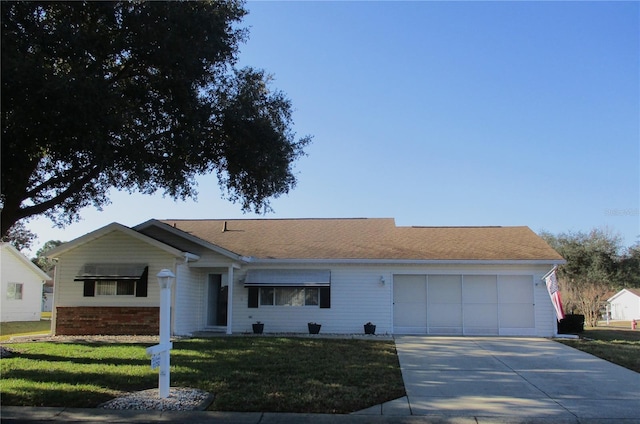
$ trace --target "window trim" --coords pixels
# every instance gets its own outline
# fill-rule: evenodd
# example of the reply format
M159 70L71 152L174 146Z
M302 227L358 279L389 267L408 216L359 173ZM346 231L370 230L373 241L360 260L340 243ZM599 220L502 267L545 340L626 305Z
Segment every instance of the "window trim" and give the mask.
M15 301L16 300L23 300L24 298L24 283L10 282L9 282L7 286L7 291L6 296L7 300ZM10 287L14 287L13 294L14 295L10 295L11 292ZM19 297L15 296L19 293Z
M247 308L256 308L263 307L267 308L276 307L283 307L284 305L281 306L277 305L260 305L260 287L252 286L247 287L248 291L247 304ZM321 309L327 309L331 308L331 286L327 287L317 287L318 291L318 303L317 307ZM279 286L265 286L262 288L275 288ZM289 287L288 285L283 287Z
M270 286L268 287L259 287L258 302L258 307L313 307L318 308L320 307L320 303L319 299L320 295L320 287L296 286L297 287L289 286ZM277 301L278 296L277 291L280 290L285 290L288 289L302 289L303 292L301 297L305 300L303 304L278 304ZM318 303L312 304L307 304L307 290L315 290L317 294L316 297ZM271 297L273 303L262 303L263 297L263 290L272 290Z
M128 279L115 279L111 280L99 280L95 281L94 288L94 297L116 297L120 298L125 297L136 297L137 287L138 286L137 281L132 280ZM105 283L115 283L115 293L111 294L99 294L99 286ZM133 293L119 293L119 289L121 285L133 285Z
M148 297L148 266L145 266L142 275L136 277L128 276L83 276L85 277L78 276L74 281L82 281L84 285L83 290L83 297L117 297L121 298L126 297ZM116 286L116 294L98 294L98 284L105 281L110 282L115 281L130 284L133 282L133 294L117 294L117 283Z

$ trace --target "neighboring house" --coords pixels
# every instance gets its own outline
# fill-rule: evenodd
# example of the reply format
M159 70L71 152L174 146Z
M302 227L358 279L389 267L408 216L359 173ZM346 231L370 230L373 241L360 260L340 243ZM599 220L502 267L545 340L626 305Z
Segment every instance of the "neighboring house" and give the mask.
M43 283L49 279L48 275L10 244L0 243L1 249L0 276L1 280L0 307L0 318L1 322L16 321L39 321L41 317L41 305L43 294Z
M555 265L566 263L561 256L527 227L397 227L393 219L362 219L151 220L131 228L114 223L53 249L48 256L57 259L53 319L56 334L158 334L159 289L156 276L161 269L170 269L176 276L172 289L172 335L188 335L198 331L249 332L256 321L264 322L264 332L305 333L309 322L321 323L323 333L363 333L363 325L369 321L377 325L376 333L414 334L502 335L551 336L556 332L555 314L542 277Z
M611 319L616 320L625 320L640 319L640 288L630 288L626 289L623 289L611 297L607 301L610 306Z
M42 307L42 312L52 312L53 308L53 280L48 280L45 284L43 288Z

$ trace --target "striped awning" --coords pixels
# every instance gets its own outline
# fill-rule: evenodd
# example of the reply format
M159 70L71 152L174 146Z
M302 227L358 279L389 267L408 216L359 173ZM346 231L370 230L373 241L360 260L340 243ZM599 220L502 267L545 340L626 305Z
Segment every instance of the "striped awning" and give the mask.
M325 287L330 286L331 278L331 274L330 270L315 270L311 269L293 270L286 269L282 270L270 269L266 270L248 270L244 283L245 287L265 286L274 287L290 287L294 286L299 287L303 286L320 287Z
M91 280L139 280L143 274L147 265L145 264L119 263L101 263L97 264L93 263L88 263L83 266L74 280L76 281Z

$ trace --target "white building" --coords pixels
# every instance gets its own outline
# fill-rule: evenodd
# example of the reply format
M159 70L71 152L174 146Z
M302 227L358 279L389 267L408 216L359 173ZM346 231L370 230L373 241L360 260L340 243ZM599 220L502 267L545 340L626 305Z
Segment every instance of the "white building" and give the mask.
M321 323L323 333L362 333L364 323L371 322L377 326L376 333L408 334L506 335L551 336L556 332L555 314L542 277L555 265L565 263L562 257L527 227L397 227L393 219L243 219L237 220L152 220L130 228L114 223L56 248L48 254L58 259L55 285L54 324L55 334L157 334L159 291L155 276L161 269L168 268L176 275L172 299L172 334L185 335L204 330L231 333L251 332L252 323L263 321L265 332L307 332L307 322Z
M49 279L48 275L34 264L30 260L11 245L5 242L1 243L0 270L1 285L0 290L0 314L2 322L15 321L39 321L41 317L41 309L43 294L43 283Z
M607 300L610 306L611 319L616 320L629 320L636 319L640 320L640 289L637 288L621 289L620 291Z

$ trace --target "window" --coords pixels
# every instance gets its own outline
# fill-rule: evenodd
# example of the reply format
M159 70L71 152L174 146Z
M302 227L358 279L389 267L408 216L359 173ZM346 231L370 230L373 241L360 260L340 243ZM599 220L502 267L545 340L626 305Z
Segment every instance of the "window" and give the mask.
M23 291L23 283L8 283L7 295L7 299L14 300L20 300L22 299Z
M135 296L135 281L129 280L117 280L115 281L97 281L95 285L95 296Z
M85 264L80 273L74 280L84 282L83 297L106 296L124 296L147 297L148 287L148 266L133 264Z
M319 306L319 289L310 287L266 287L264 288L260 288L260 305L263 306Z

